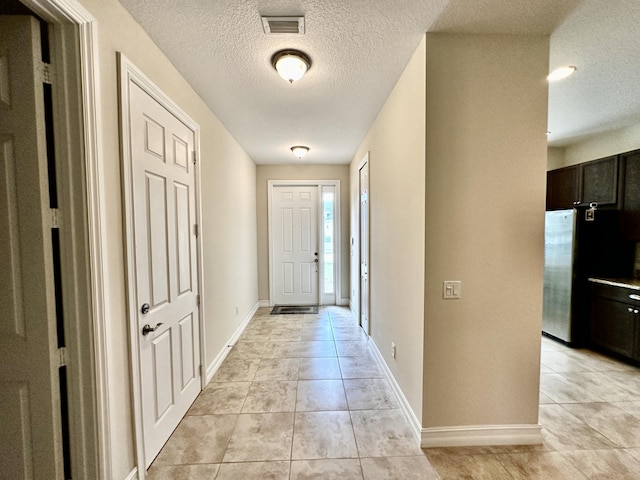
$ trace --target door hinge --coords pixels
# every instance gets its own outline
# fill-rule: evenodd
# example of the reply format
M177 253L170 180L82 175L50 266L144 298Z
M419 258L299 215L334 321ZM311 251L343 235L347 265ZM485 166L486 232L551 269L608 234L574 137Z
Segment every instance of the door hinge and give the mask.
M55 208L51 208L50 210L49 208L50 214L50 227L53 228L59 228L59 210Z
M198 224L194 224L194 234L197 238L199 234L199 229Z
M46 63L42 63L42 79L43 83L50 84L51 86L52 82L52 72L50 66L50 64Z
M58 367L66 366L67 364L67 359L66 361L67 356L66 352L66 348L63 347L58 349Z
M194 149L194 151L192 151L192 161L194 165L197 163L197 153Z

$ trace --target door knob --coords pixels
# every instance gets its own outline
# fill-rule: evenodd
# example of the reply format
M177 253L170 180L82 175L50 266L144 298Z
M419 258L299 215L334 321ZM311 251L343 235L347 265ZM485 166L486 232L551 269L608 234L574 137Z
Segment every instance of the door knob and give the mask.
M143 326L142 333L143 336L156 331L162 324L163 323L158 323L154 326L156 327L152 327L148 324L146 324Z
M141 308L141 313L143 314L147 314L150 310L150 305L148 303L144 303Z

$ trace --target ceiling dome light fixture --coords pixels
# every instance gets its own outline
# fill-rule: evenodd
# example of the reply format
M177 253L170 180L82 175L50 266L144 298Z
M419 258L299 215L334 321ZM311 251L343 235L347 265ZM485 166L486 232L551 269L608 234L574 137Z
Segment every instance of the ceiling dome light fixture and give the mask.
M309 151L309 147L303 146L295 146L291 147L291 149L292 153L299 159L301 159L306 156Z
M295 50L281 50L272 56L272 64L280 76L287 81L291 83L302 78L305 73L311 68L311 61L307 55L302 52Z
M547 77L547 81L552 82L560 80L566 78L574 73L578 68L574 66L563 66L565 67L560 67L552 71Z

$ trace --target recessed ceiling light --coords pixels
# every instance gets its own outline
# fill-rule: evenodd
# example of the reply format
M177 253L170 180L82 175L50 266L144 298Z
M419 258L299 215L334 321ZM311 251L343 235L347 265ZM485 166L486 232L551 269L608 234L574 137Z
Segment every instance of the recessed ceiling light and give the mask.
M309 151L309 147L303 146L294 146L290 148L292 149L291 150L295 156L301 159L306 156Z
M549 82L557 81L565 78L573 74L577 69L575 66L564 66L558 68L554 70L546 77Z
M276 53L272 58L272 64L273 66L281 77L291 83L298 80L303 77L303 76L311 66L311 61L307 55L302 52L295 50L283 50Z

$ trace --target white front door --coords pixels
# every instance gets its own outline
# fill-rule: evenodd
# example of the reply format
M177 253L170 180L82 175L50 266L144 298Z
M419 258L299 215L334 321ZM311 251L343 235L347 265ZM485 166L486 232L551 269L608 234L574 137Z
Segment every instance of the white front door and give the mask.
M32 17L0 17L0 350L1 354L0 371L0 477L10 479L54 479L63 478L60 408L58 336L56 332L56 315L52 242L55 235L48 183L43 96L43 72L40 53L39 23Z
M359 170L360 215L359 223L360 229L360 233L359 237L360 241L359 251L360 257L360 324L366 333L370 334L369 319L369 172L368 161Z
M139 345L144 446L146 467L148 467L200 392L200 377L199 324L195 211L195 167L192 161L195 141L194 132L135 83L129 81L130 123L133 194L137 310L137 333Z
M273 274L274 280L272 296L274 303L280 305L314 305L318 303L318 267L319 261L318 238L318 186L278 186L273 187L272 202L272 236L274 257Z

